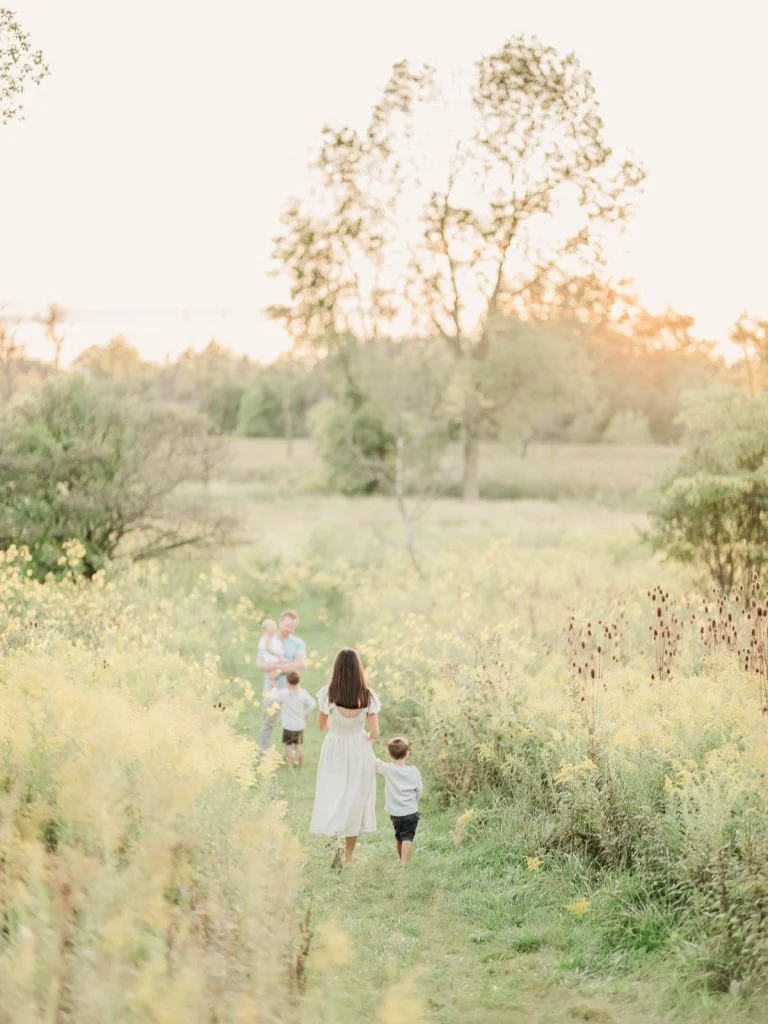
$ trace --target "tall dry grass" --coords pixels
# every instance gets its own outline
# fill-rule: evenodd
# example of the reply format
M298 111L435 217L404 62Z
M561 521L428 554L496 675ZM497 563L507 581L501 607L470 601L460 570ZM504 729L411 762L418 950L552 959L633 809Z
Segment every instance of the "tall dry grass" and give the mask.
M196 645L212 640L204 620L219 629L226 616L213 602L199 604L203 588L213 597L225 584L219 575L200 581L192 603L164 599L161 575L86 583L78 574L77 549L71 548L69 576L60 583L37 584L25 575L25 552L9 552L0 568L0 971L0 1020L8 1024L118 1021L211 1022L290 1021L298 1016L297 954L301 960L300 851L274 798L268 763L256 772L254 744L233 730L233 710L214 706L227 687L216 656L196 657L194 644L183 654L175 641L196 622Z
M684 974L717 990L762 988L768 975L768 723L765 707L765 601L748 610L715 602L647 554L632 535L565 535L556 544L524 547L514 539L458 546L429 561L421 576L394 558L381 565L340 570L337 585L346 594L339 613L363 639L360 649L387 708L389 727L412 733L418 757L444 801L471 808L505 845L557 877L568 858L578 857L591 880L581 908L612 967L645 943L678 959ZM602 897L610 879L620 879L621 898Z

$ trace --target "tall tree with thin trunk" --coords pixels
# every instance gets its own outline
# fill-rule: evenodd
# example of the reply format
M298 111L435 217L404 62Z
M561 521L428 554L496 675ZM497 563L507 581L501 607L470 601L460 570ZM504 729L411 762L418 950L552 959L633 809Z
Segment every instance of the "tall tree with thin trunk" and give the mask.
M288 353L284 361L282 385L282 397L283 429L286 448L286 458L291 459L293 455L294 425L294 368L292 360L292 353Z
M356 418L354 404L347 390L321 405L315 434L320 456L331 473L340 473L344 478L375 483L377 492L391 497L403 526L405 545L413 566L418 572L421 560L417 547L416 524L435 498L449 486L450 435L460 409L454 384L454 369L444 352L435 352L430 343L416 338L398 342L388 339L378 339L358 347L353 357L355 378L367 397L367 423ZM377 446L371 443L371 429L375 426L373 439L381 438L383 443Z
M19 360L23 353L23 346L17 341L15 333L11 323L0 318L0 392L3 402L7 403L13 396L15 385L16 370Z
M65 327L67 320L66 311L54 303L50 303L44 314L38 318L38 322L43 326L46 338L53 347L53 367L57 374L61 368L61 355L65 339Z
M745 367L749 393L753 396L758 392L768 358L768 320L757 320L744 311L733 325L730 332L730 340L742 350Z
M483 368L493 351L495 318L522 292L597 262L608 230L627 218L632 197L644 174L632 160L616 157L608 146L591 77L573 54L562 55L534 39L516 36L476 64L472 80L450 100L433 69L414 71L405 62L397 65L365 129L327 127L312 169L314 186L304 198L289 203L274 255L290 286L289 300L271 311L297 339L328 348L349 333L361 339L400 333L438 339L452 355L463 384L463 491L471 501L479 494L479 444L489 422L514 395L491 398L483 386L488 377Z

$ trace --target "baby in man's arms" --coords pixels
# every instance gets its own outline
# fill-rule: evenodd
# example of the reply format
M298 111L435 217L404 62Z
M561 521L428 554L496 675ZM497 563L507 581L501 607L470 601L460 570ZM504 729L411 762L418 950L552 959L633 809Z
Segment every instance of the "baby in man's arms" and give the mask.
M267 674L273 683L280 673L278 667L284 658L284 650L279 636L277 623L271 619L265 619L262 625L262 634L258 646L258 654L263 661L271 666Z

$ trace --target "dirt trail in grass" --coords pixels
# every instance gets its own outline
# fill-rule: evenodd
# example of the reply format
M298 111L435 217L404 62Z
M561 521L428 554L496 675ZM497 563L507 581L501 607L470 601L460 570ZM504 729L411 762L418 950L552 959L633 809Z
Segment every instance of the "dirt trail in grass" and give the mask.
M339 874L331 871L332 849L325 841L307 835L320 737L309 729L305 769L300 773L281 768L276 779L277 790L288 803L288 819L308 848L306 901L314 931L303 1020L308 1024L381 1021L385 1024L414 1024L418 1021L502 1024L561 1024L585 1021L625 1024L659 1024L670 1019L650 1010L651 987L622 984L611 989L606 982L589 980L559 970L564 954L558 922L516 898L514 872L502 861L476 856L470 848L455 849L451 837L452 819L426 801L410 867L403 872L396 863L390 824L383 810L383 793L378 794L378 833L361 839L355 865ZM706 1019L686 1015L673 1018L678 1021Z

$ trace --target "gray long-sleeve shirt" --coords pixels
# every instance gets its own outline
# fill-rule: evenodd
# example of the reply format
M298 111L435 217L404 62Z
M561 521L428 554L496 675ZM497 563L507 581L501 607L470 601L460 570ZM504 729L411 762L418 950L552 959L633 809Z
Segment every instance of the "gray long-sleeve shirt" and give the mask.
M400 817L418 813L419 801L423 791L423 785L420 773L418 769L406 763L386 762L376 759L376 771L385 777L385 811L392 816Z

